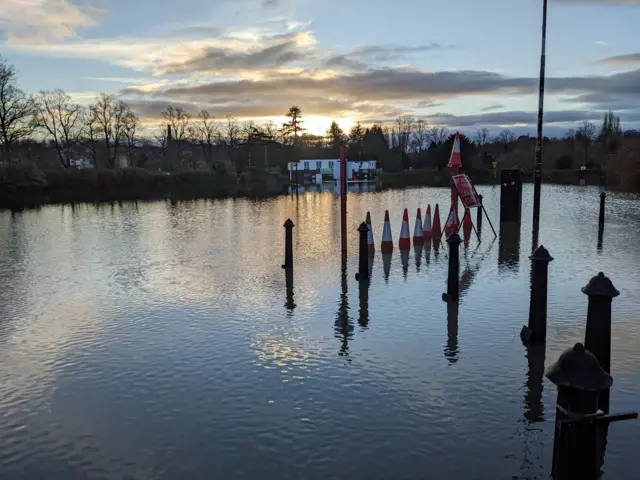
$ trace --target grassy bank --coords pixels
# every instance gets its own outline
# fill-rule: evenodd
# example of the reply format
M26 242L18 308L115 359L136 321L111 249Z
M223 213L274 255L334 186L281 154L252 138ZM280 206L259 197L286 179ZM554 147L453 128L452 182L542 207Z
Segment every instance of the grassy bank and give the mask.
M238 182L236 177L209 171L190 171L171 174L155 173L142 169L96 169L41 171L33 167L0 167L0 206L9 207L16 207L47 203L122 201L133 200L214 198L235 195L238 190Z

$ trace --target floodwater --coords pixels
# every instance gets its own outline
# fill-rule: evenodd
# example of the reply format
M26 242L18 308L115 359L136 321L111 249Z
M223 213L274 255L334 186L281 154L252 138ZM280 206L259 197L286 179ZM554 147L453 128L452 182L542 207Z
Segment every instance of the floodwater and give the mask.
M260 201L232 200L56 206L18 213L0 212L0 477L11 479L319 479L340 478L385 479L548 479L552 455L555 388L541 373L562 351L583 339L588 299L579 289L602 270L621 292L613 304L611 413L640 409L640 196L609 192L605 233L600 246L597 237L599 190L588 187L544 186L539 240L555 258L549 269L548 339L545 352L524 349L518 335L528 318L531 245L531 185L524 190L522 229L503 231L496 241L485 218L481 244L474 237L461 253L462 296L458 311L441 301L446 287L447 246L403 254L396 249L390 259L376 253L369 289L356 283L358 225L371 210L376 244L380 242L384 209L390 209L394 241L398 239L403 208L410 208L412 229L416 208L449 201L446 189L419 189L348 194L349 251L343 266L340 251L339 200L331 193L309 193ZM640 421L624 421L610 426L604 468L606 479L640 479L637 461ZM294 220L294 275L287 280L282 270L285 218ZM499 188L480 186L490 218L498 231Z

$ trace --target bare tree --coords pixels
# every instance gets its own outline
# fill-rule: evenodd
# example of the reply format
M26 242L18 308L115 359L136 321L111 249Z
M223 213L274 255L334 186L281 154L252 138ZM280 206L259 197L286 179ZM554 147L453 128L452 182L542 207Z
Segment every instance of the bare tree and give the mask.
M392 129L392 137L393 147L399 147L402 151L406 152L408 151L414 128L415 120L412 116L407 115L398 117L394 122Z
M186 140L189 132L189 125L192 115L180 107L175 108L170 105L166 110L162 111L161 114L168 124L171 125L172 133L172 139L179 141Z
M65 169L70 167L74 148L81 140L83 133L82 110L80 106L72 103L72 98L60 89L51 91L41 91L38 98L38 104L39 110L37 120L39 126L44 131L45 137L51 141L61 164Z
M490 132L487 128L483 128L477 130L475 138L475 142L477 147L481 147L489 143L490 141Z
M219 125L214 121L214 117L210 115L208 111L203 109L198 114L193 125L191 127L191 132L190 136L201 146L204 161L209 165L213 162L213 149L219 134Z
M224 129L225 142L229 150L229 156L231 159L231 150L236 147L239 143L241 135L241 128L239 123L236 118L230 115L227 115L225 124Z
M440 126L433 126L427 130L428 139L430 144L432 143L439 144L445 141L450 135L449 131L446 127Z
M583 147L584 151L584 157L583 166L586 166L588 162L588 151L590 146L596 139L598 135L598 130L597 126L593 123L588 121L583 121L576 130L575 135L576 140L578 140Z
M135 156L135 148L137 144L137 140L136 133L139 121L138 117L128 108L123 121L123 129L124 139L126 140L127 156L132 167L138 166Z
M500 132L500 134L496 137L496 141L503 144L509 144L515 142L517 138L515 134L512 131L508 130L504 130Z
M91 108L81 111L81 120L83 125L83 129L88 141L88 148L93 166L98 168L98 152L99 132L99 128L95 110Z
M11 150L16 143L29 138L37 126L36 120L38 111L36 99L18 88L16 84L17 76L15 69L4 58L0 57L0 143L4 150L8 164L12 163Z
M155 132L153 136L154 142L156 146L160 149L162 156L166 155L167 151L167 131L166 124L162 123Z
M101 92L96 99L96 103L89 108L95 116L101 138L104 143L107 162L109 167L114 167L118 156L119 148L122 142L126 138L125 131L125 127L127 118L131 111L128 105L121 101L116 100L113 96Z
M423 151L428 149L430 144L429 140L428 125L426 121L420 119L414 124L413 133L410 144L412 150L417 154L421 153Z

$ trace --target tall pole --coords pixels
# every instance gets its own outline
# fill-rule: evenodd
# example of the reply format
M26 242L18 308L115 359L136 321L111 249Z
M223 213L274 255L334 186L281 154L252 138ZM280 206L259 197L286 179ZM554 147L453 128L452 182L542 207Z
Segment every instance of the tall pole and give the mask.
M541 182L542 176L542 154L543 132L544 89L545 85L546 42L547 18L547 6L548 0L543 0L542 42L541 53L540 78L539 83L539 102L537 132L537 141L535 153L534 183L533 225L535 230L539 226L540 210Z

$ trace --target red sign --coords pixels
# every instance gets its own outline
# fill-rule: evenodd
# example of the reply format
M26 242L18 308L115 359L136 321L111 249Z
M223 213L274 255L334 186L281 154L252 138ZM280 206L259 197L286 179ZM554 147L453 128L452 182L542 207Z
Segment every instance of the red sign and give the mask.
M462 174L460 175L456 175L452 177L460 199L462 203L465 208L472 208L480 206L480 202L476 195L475 190L470 180L466 174Z

